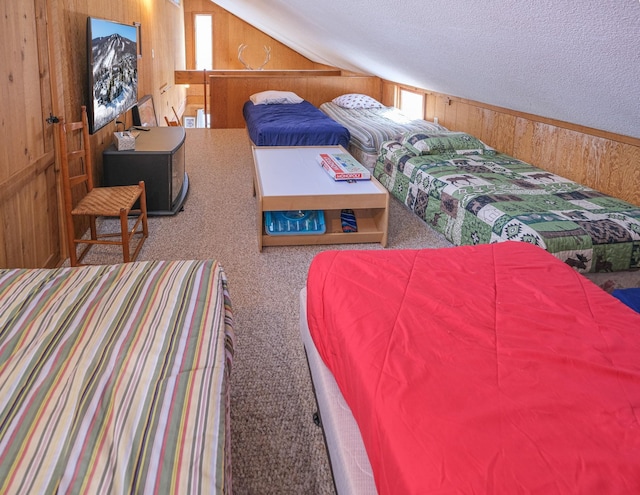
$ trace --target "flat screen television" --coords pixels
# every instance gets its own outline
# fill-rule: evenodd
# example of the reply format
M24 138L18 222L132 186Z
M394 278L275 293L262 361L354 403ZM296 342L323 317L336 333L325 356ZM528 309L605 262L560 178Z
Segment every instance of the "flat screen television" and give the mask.
M90 130L92 134L134 106L137 101L138 76L137 67L137 27L109 20L89 17L87 21L87 42L89 93L88 113Z

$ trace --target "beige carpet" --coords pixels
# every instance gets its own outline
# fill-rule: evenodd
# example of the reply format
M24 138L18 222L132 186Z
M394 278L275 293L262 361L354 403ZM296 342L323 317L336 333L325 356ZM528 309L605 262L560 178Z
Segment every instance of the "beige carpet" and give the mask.
M183 211L172 217L150 218L150 235L140 255L141 260L214 258L220 261L228 277L237 339L231 382L233 487L234 494L329 494L334 492L331 475L321 431L312 421L315 403L298 327L298 295L304 284L309 263L317 252L328 249L382 249L378 244L296 247L267 247L260 253L257 249L256 205L252 192L252 160L249 143L244 130L187 129L187 167L191 188ZM426 226L398 202L391 199L389 248L448 247L450 243ZM118 252L111 248L96 248L87 261L105 263L119 262ZM614 283L640 286L640 272L622 277L604 276L605 281L615 279Z
M152 217L149 221L150 235L139 256L139 260L215 258L220 261L228 278L237 340L231 380L233 494L332 494L334 489L321 430L314 423L315 401L298 327L298 296L305 283L307 268L315 253L327 249L381 249L380 244L367 244L336 246L268 247L259 253L257 247L256 205L252 187L252 156L245 130L188 129L186 141L187 170L190 180L190 191L183 211L172 217ZM397 202L391 201L389 248L445 247L450 245L442 236L430 230ZM97 246L86 261L105 263L119 262L118 250Z

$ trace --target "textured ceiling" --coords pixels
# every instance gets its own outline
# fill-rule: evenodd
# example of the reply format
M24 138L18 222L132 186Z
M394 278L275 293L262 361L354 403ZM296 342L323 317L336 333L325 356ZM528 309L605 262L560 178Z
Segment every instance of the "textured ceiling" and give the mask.
M321 0L214 0L218 5L314 61L350 70L373 74L389 80L478 101L612 132L640 138L640 0L539 0L532 2L497 0Z

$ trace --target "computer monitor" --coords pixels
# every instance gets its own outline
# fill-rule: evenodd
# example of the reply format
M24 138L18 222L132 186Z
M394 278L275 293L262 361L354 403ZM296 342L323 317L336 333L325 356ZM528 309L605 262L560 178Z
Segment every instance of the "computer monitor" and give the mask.
M150 127L154 127L158 126L152 95L146 95L140 99L132 109L133 126Z

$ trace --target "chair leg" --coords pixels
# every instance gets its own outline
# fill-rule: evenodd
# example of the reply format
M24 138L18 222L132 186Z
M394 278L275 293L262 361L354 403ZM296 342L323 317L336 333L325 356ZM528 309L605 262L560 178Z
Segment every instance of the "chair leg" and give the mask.
M93 216L88 217L90 218L90 225L91 239L93 240L97 240L97 235L96 216L91 215Z
M140 207L142 218L143 231L143 235L145 239L148 237L148 227L147 216L146 193L146 189L144 181L139 181L139 185L142 189L140 200Z
M121 235L123 254L124 263L128 263L130 260L130 240L128 228L128 219L127 210L123 208L120 211Z
M70 266L74 267L78 265L77 253L76 249L74 224L72 215L66 215L66 225L67 237L69 253Z

